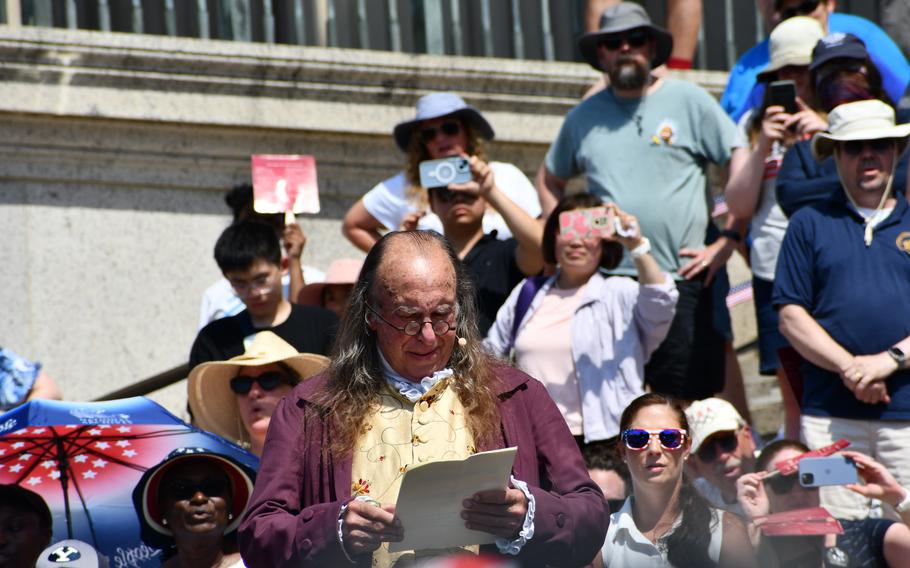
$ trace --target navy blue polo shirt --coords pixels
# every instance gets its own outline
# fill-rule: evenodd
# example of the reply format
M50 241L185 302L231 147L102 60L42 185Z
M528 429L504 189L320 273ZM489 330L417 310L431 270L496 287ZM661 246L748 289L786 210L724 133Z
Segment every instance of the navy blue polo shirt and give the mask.
M893 213L875 228L872 244L867 248L863 240L864 226L862 218L848 203L844 190L840 188L827 200L801 209L791 218L781 249L775 275L773 302L776 308L789 304L801 305L821 325L834 340L853 355L866 355L880 353L910 335L910 210L904 196L899 194ZM910 420L910 371L900 371L886 380L892 403L872 405L860 402L842 383L838 375L805 361L803 365L804 387L802 410L807 415L862 419Z

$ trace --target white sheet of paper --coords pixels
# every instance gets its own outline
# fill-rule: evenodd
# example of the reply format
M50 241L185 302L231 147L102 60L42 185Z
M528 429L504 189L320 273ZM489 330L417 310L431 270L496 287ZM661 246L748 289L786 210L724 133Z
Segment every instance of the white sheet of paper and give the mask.
M396 506L396 515L400 518L404 531L404 541L389 544L390 552L410 550L435 549L493 543L496 537L491 534L467 529L460 515L463 509L462 502L479 491L508 487L512 466L518 449L513 447L475 454L463 460L446 460L423 464L408 469L403 477Z

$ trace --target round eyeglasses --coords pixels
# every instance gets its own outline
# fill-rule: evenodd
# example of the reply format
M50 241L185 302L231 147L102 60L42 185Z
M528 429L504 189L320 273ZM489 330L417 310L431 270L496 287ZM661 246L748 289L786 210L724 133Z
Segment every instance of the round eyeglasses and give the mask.
M409 336L415 336L419 334L425 324L430 324L433 331L437 336L442 336L451 331L456 330L455 326L444 320L428 321L410 321L403 327L396 326L387 320L376 310L370 304L365 304L368 310L378 317L382 321L394 329Z

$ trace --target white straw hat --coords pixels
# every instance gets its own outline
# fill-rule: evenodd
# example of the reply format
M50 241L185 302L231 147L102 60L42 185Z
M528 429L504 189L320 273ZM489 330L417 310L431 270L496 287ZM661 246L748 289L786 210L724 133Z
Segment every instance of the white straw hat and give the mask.
M812 152L819 162L833 153L835 142L857 140L871 140L887 138L898 139L898 153L902 152L907 143L907 138L910 134L910 124L895 125L895 113L892 107L877 99L846 103L835 107L828 116L829 130L816 133L812 140Z
M281 362L295 370L301 382L324 369L330 363L328 358L319 354L300 353L272 331L258 332L244 354L225 361L203 363L194 368L188 377L188 400L195 422L201 428L235 442L248 440L248 436L240 420L236 396L230 388L230 380L238 374L240 368L265 365Z

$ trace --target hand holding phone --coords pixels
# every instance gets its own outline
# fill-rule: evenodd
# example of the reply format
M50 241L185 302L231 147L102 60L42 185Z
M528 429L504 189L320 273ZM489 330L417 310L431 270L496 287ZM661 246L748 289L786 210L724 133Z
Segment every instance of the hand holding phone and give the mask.
M581 209L561 212L559 216L560 235L569 240L582 239L591 237L608 238L612 237L615 231L615 217L612 209L604 206L591 208Z
M789 80L783 81L773 81L766 88L764 110L771 106L782 106L787 114L795 114L799 109L796 100L797 94L795 81Z
M436 160L421 161L419 165L420 182L422 187L427 188L447 187L451 184L461 184L471 181L473 176L470 165L470 161L466 158L461 156L453 156Z

